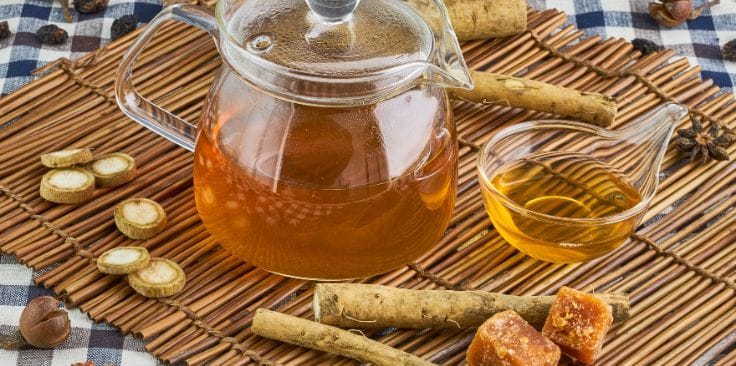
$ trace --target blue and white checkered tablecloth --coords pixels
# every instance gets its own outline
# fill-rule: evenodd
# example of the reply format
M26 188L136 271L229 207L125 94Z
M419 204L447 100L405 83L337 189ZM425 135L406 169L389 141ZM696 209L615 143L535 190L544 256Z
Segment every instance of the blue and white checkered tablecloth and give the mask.
M0 40L0 93L8 94L32 80L30 71L60 57L76 58L110 42L110 26L114 18L133 13L145 24L160 10L160 0L110 0L105 13L82 15L73 10L75 23L65 23L58 0L0 0L0 21L7 20L13 33L10 39ZM703 67L703 77L713 79L717 85L731 90L736 83L736 62L725 62L720 55L720 48L728 41L736 38L736 0L723 0L700 18L674 28L661 27L647 15L647 0L606 0L584 1L562 0L529 0L529 4L537 9L556 8L570 14L570 21L588 33L628 39L645 38L675 50L680 55L687 57L692 64ZM71 310L70 315L73 328L71 336L65 343L53 350L24 349L19 351L0 350L0 365L67 365L87 360L95 361L97 365L118 365L143 366L156 364L155 360L143 350L143 342L130 336L124 338L112 327L92 322L77 310ZM33 272L15 261L12 257L0 255L0 332L7 333L15 330L24 305L37 296L52 294L46 290L32 284ZM56 24L69 32L70 39L65 45L57 46L40 45L33 35L38 28L49 23ZM694 0L695 5L703 4L705 0Z
M115 19L128 14L134 14L143 24L151 20L161 9L162 0L109 0L105 11L89 14L81 14L71 7L73 0L69 0L73 22L67 22L63 15L60 0L0 0L0 21L7 21L12 35L8 38L0 40L0 94L5 95L19 88L32 80L31 71L49 62L61 57L76 59L87 53L107 44L111 41L110 27ZM34 35L39 28L52 23L67 31L69 38L63 45L41 45Z
M648 0L581 0L577 1L567 0L528 0L528 4L538 9L556 8L567 13L571 22L589 35L598 34L608 37L619 37L629 40L636 38L644 38L675 51L678 55L687 57L691 65L701 65L703 79L713 79L716 85L732 91L736 81L736 62L723 60L721 56L721 48L726 42L736 39L736 0L724 0L703 13L701 17L672 28L661 26L648 15ZM692 0L693 6L704 5L708 0Z
M132 336L122 336L118 330L106 324L95 323L75 308L68 311L72 328L70 336L65 342L53 349L43 350L28 347L15 351L0 349L0 366L69 366L74 363L92 361L98 366L106 365L139 366L158 365L157 360L143 349L143 341ZM29 301L37 297L46 295L53 296L51 291L33 284L32 279L33 271L17 262L13 257L2 255L0 259L0 333L9 334L16 332L22 310Z

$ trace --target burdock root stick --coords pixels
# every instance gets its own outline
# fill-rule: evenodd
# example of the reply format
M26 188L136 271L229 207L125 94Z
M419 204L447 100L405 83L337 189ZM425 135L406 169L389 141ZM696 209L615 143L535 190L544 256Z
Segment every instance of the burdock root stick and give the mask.
M602 127L609 127L615 119L617 112L617 104L613 98L601 94L585 92L537 81L493 73L472 71L471 75L475 86L473 90L451 89L452 98L485 104L496 104L565 116Z
M258 309L254 317L251 328L254 333L260 336L293 344L308 348L337 354L375 365L407 365L426 366L434 364L418 357L373 340L359 334L285 314L263 309Z
M444 0L451 22L458 39L462 41L508 36L518 34L527 29L527 5L526 0Z
M316 321L343 328L384 328L388 327L405 328L462 328L479 326L494 314L507 310L514 310L533 326L541 327L544 323L555 297L551 296L516 296L480 291L418 290L403 289L379 285L359 284L328 284L324 283L315 285L313 308ZM602 293L597 295L612 307L614 322L620 322L629 318L629 303L627 294Z

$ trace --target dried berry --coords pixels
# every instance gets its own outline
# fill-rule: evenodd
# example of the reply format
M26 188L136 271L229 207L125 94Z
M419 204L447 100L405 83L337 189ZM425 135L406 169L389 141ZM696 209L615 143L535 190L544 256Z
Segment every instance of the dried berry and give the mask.
M637 38L632 40L632 44L635 49L640 51L642 54L647 55L655 52L662 51L663 47L650 40L645 39L641 38Z
M103 10L107 5L108 0L74 0L73 5L76 10L81 13L94 13Z
M9 25L7 21L3 21L1 22L0 23L0 39L3 39L8 37L11 33L9 29Z
M51 24L42 27L37 30L36 34L36 38L42 43L46 44L57 45L65 43L68 38L68 33L64 30L55 25Z
M723 46L722 51L722 55L725 60L736 62L736 39L735 39L728 42Z
M139 20L136 16L131 14L132 15L125 15L121 17L114 20L111 27L111 36L112 40L116 40L121 37L135 30L137 26Z
M690 153L690 161L694 161L699 155L701 158L701 162L704 163L711 159L722 161L730 160L726 148L730 146L736 139L736 134L728 128L714 124L706 131L701 122L695 117L691 116L692 127L688 129L681 129L677 131L678 136L674 140L674 145L680 152Z
M20 332L27 343L39 348L52 348L60 344L68 338L71 328L69 317L65 310L58 308L60 302L52 297L46 296L42 296L33 300L26 306L21 315L19 325Z

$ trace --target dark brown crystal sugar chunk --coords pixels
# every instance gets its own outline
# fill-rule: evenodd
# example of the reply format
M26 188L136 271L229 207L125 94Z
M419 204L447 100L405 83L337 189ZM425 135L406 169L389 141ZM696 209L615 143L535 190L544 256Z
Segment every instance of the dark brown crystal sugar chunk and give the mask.
M561 355L560 348L525 321L522 317L512 310L508 310L496 314L483 323L479 328L467 352L467 361L470 366L553 366L557 365Z
M597 296L562 286L557 295L544 325L542 333L559 346L564 354L586 364L592 364L595 360L613 320L611 307Z

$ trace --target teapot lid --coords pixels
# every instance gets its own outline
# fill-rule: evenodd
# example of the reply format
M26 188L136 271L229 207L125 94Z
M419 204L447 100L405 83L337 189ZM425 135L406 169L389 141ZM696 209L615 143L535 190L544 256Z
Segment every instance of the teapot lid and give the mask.
M331 99L339 104L345 98L367 102L382 95L398 93L413 85L413 80L428 77L427 65L433 64L438 44L437 30L415 9L402 0L247 0L237 1L239 9L225 9L218 6L218 19L222 20L220 12L229 11L233 13L226 24L220 24L227 39L223 44L223 53L230 66L250 80L254 86L303 102L323 104ZM457 41L450 29L451 36L458 52ZM460 54L461 68L468 73Z

